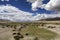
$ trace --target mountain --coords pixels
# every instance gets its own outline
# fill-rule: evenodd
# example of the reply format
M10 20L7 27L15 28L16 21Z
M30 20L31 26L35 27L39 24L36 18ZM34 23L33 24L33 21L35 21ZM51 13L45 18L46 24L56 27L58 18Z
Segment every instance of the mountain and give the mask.
M54 18L53 18L41 19L41 21L60 21L60 18L58 17Z
M2 19L0 19L0 23L8 23L13 22L13 21Z

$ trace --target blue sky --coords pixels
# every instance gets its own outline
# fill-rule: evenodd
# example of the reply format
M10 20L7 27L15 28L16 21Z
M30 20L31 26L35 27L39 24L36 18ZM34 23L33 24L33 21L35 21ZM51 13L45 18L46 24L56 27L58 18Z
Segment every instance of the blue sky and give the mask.
M36 13L48 13L49 14L53 12L54 11L48 11L44 9L38 8L38 10L36 11L32 11L31 8L31 3L29 2L26 1L28 0L20 0L14 1L16 0L11 0L7 2L8 1L3 1L3 2L0 0L0 5L5 4L3 5L10 4L18 8L23 11L30 12L35 14ZM44 0L43 3L45 4L50 1L48 0Z
M7 19L5 20L16 21L30 21L39 20L43 19L50 18L60 17L60 0L43 0L45 1L41 0L0 0L0 19L5 19L3 20ZM8 4L8 5L7 6L7 4ZM39 10L36 10L37 9Z

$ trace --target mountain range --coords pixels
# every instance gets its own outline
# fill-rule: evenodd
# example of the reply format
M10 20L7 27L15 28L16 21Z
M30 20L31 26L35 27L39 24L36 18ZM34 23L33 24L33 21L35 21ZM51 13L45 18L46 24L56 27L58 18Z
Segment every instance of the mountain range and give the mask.
M58 17L54 18L51 18L41 19L41 21L60 21L60 18Z

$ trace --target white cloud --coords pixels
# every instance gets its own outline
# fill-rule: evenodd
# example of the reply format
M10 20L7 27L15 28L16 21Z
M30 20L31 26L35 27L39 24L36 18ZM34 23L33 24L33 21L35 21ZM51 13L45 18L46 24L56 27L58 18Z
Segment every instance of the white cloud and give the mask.
M23 20L21 21L26 20L31 20L28 18L34 14L30 14L32 13L22 11L15 7L10 5L1 5L0 8L0 18L3 19L7 19L12 21Z
M5 0L8 1L10 0Z
M52 18L60 17L60 13L52 14L48 14L44 13L46 14L36 14L38 15L34 16L34 19L39 20L43 19Z
M43 0L34 0L33 1L34 2L31 2L33 0L31 0L26 0L30 2L33 4L32 5L32 10L34 11L38 8L43 8L47 10L56 10L60 11L60 0L51 0L46 4L45 4L41 1L45 1Z
M3 1L10 1L8 0L0 0Z
M39 20L43 19L50 18L60 17L60 12L59 12L56 14L38 14L37 12L37 15L33 16L33 13L26 12L22 11L15 7L10 5L0 5L0 19L2 19L14 21L32 21Z
M44 0L27 0L27 2L31 2L32 3L31 7L32 5L32 10L35 11L37 10L37 7L42 7L40 6L44 3L41 2Z
M27 0L27 2L31 2L32 3L36 1L37 0Z
M46 4L45 9L50 10L60 10L60 0L51 0Z
M3 1L5 0L0 0Z

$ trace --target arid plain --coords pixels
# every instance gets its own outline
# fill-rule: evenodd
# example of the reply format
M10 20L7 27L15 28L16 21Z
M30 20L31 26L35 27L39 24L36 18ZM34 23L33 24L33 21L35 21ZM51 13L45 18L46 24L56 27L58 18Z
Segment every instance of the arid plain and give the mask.
M0 40L60 40L60 21L36 21L34 22L0 22Z

